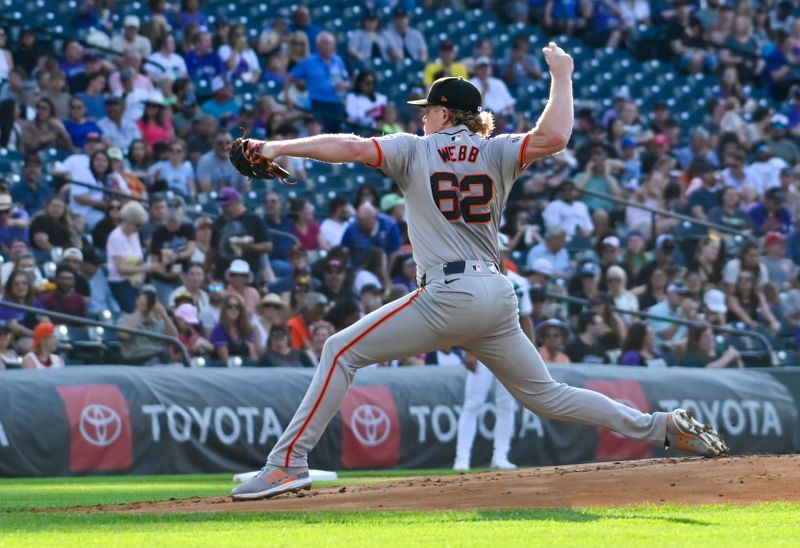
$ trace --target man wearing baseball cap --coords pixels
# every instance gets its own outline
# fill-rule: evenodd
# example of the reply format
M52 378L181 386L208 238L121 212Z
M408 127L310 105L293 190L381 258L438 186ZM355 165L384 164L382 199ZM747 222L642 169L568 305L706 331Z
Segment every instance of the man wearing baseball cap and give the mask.
M765 256L762 257L761 261L767 269L769 281L775 284L782 291L790 289L790 282L795 279L798 271L797 265L790 259L786 257L786 236L777 231L771 231L765 235L764 240Z
M641 267L636 275L635 286L644 286L650 278L653 272L656 268L660 268L668 272L675 266L683 266L683 256L676 251L676 245L674 237L669 234L662 234L656 239L655 246L655 257Z
M123 29L121 33L115 35L111 41L111 49L121 54L130 51L136 51L142 58L146 58L150 55L152 48L149 40L143 36L139 35L140 21L138 16L134 15L126 15L123 20Z
M241 196L236 189L229 187L224 187L217 195L216 201L223 213L215 220L212 232L211 246L215 251L215 279L223 279L226 269L234 259L240 258L247 262L256 279L260 280L260 258L263 253L268 253L272 251L272 243L270 239L268 230L261 217L249 212L241 200Z

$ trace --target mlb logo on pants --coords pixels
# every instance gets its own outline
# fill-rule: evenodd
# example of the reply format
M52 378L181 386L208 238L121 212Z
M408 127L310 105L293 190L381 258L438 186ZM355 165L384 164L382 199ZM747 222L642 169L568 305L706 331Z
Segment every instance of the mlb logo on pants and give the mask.
M648 458L652 456L651 447L644 443L625 438L618 434L606 429L598 429L598 443L595 456L596 460L610 460ZM639 410L645 413L649 412L649 408L645 394L639 382L631 380L594 380L585 382L586 388L603 394L619 402Z
M70 471L105 470L124 470L132 467L132 430L128 405L124 396L116 385L91 384L87 385L61 386L56 388L65 406L70 428Z
M341 464L343 468L377 468L395 466L399 460L401 441L400 423L394 399L389 389L381 384L371 386L352 386L349 390L340 410L342 421L342 437Z

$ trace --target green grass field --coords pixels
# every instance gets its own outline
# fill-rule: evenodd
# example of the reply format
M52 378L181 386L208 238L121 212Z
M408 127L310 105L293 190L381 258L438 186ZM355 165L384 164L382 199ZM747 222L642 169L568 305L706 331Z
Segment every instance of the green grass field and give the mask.
M695 546L702 543L714 546L751 546L800 545L800 505L779 503L748 506L650 506L619 508L444 512L351 512L215 514L125 514L58 512L59 508L106 503L144 501L197 496L219 496L231 489L230 475L26 479L22 480L0 480L0 547L13 546L61 547L124 546L309 546L313 545L388 546ZM442 471L401 471L372 473L345 473L336 485L409 475L438 474ZM32 508L57 511L30 512Z

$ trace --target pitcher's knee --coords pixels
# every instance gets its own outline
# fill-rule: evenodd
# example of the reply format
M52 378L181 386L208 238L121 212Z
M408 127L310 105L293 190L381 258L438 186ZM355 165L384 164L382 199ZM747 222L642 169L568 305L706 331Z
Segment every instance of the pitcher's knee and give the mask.
M344 368L355 369L369 365L374 362L366 359L357 349L357 344L352 344L352 340L345 336L340 332L327 339L323 347L321 363L330 363L336 360L336 365Z

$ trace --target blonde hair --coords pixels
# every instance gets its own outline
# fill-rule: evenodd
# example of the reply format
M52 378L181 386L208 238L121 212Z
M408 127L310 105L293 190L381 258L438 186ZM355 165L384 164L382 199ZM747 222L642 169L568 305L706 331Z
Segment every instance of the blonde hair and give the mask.
M140 225L146 223L148 220L149 216L147 212L139 202L134 201L130 201L123 206L120 212L122 222L127 222L134 225L138 224Z
M451 114L451 123L453 126L464 125L472 132L483 137L489 137L494 130L495 125L493 116L490 112L484 111L476 113L457 109L449 109Z

